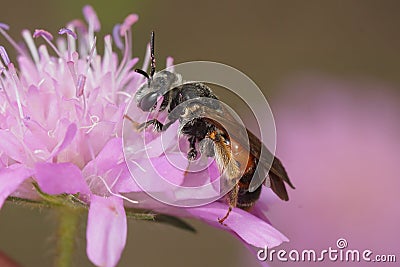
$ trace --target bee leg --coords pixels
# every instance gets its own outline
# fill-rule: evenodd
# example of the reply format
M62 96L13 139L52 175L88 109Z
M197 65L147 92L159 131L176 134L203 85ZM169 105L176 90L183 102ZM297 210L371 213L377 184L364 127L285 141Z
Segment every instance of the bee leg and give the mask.
M159 132L163 130L163 126L164 126L161 122L156 119L152 119L152 120L147 121L138 125L137 129L140 131L141 131L148 128L151 125L153 125L155 131Z
M124 118L130 121L132 124L134 128L134 129L138 129L139 125L139 123L133 120L129 115L125 114L124 113Z
M224 217L222 218L218 218L218 222L223 225L225 226L227 225L223 222L229 217L229 215L233 208L231 207L233 206L229 206L228 210Z
M218 218L218 222L221 224L226 226L226 224L224 224L224 222L229 216L229 215L233 208L237 206L238 196L239 190L239 186L237 183L234 187L227 195L229 207L227 212L223 218Z
M188 152L187 157L189 161L192 161L196 159L198 153L195 146L196 142L196 137L194 136L192 136L188 138L190 148Z
M154 131L159 132L164 131L170 126L174 123L174 121L170 121L165 124L163 124L159 121L157 119L153 119L146 122L142 123L137 126L137 130L140 131L141 131L147 128L151 125L153 125L153 127Z

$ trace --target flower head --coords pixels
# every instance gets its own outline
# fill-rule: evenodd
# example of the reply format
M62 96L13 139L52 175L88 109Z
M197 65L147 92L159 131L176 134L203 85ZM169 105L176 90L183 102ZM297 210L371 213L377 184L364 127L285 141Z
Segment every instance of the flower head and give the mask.
M121 25L116 25L112 35L104 36L104 55L99 55L96 48L98 40L94 34L100 30L100 23L92 7L86 6L83 10L87 25L80 20L74 20L61 29L57 38L45 30L35 30L34 34L25 29L22 33L27 49L17 45L7 33L8 25L0 23L0 32L14 47L18 53L17 63L9 58L5 48L0 46L0 135L0 208L9 196L40 201L56 201L51 196L68 196L72 203L89 207L87 234L87 253L91 261L98 266L116 266L125 245L127 229L126 212L131 206L179 216L195 217L234 233L252 246L276 246L287 239L266 222L264 210L261 205L253 210L257 216L241 210L234 210L224 227L215 220L227 210L226 204L215 202L198 208L171 208L156 202L143 193L130 175L123 155L121 134L125 110L134 93L145 80L133 70L139 59L132 57L131 27L138 19L138 15L130 14ZM113 50L112 41L122 52L121 61ZM34 38L41 38L48 44L37 47ZM147 69L150 60L148 54L141 69ZM156 155L151 159L157 162L162 156ZM128 199L123 193L132 193ZM253 227L243 227L249 224Z

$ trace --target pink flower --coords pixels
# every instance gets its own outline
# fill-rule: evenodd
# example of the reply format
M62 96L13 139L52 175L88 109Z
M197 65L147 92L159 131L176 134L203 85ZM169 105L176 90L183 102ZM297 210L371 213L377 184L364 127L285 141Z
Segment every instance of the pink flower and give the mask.
M9 195L25 198L40 200L41 196L30 185L34 180L45 194L54 195L79 193L79 201L90 205L87 232L87 253L92 262L100 266L116 266L126 242L126 217L122 199L109 194L104 186L100 187L95 181L109 182L111 175L116 188L121 191L134 185L123 160L121 140L121 130L124 110L131 95L142 81L142 77L136 74L133 69L139 58L131 58L131 20L125 20L124 29L116 38L125 38L127 47L120 63L116 54L112 49L112 39L109 35L104 38L105 50L103 57L97 54L94 32L101 28L96 15L91 6L86 6L83 11L89 27L78 21L70 22L66 28L60 30L60 34L65 36L57 39L57 46L52 43L53 35L43 30L36 30L33 37L43 39L49 44L35 47L30 31L24 30L22 34L29 50L24 50L11 40L18 52L18 72L2 46L0 51L3 62L0 66L2 74L1 78L0 149L0 207ZM8 38L5 26L0 31Z
M265 204L261 199L254 210L254 215L236 208L226 221L227 226L220 225L216 220L225 214L227 207L226 203L215 202L198 208L171 208L161 204L148 197L133 180L126 165L122 148L122 125L127 104L145 78L133 71L139 58L132 58L131 27L138 19L137 15L129 15L122 24L115 27L113 37L107 35L104 39L104 55L97 54L95 33L100 29L100 22L91 6L85 6L84 13L88 26L77 20L71 22L58 32L62 36L56 39L46 30L36 30L33 35L26 29L22 33L27 49L16 44L7 34L8 26L0 22L0 32L14 47L18 53L18 71L4 48L0 46L0 83L0 208L9 196L40 201L49 201L46 196L55 196L68 199L71 205L89 206L87 230L87 253L90 260L97 266L116 266L125 245L127 232L126 213L132 207L146 209L178 216L197 218L239 236L246 243L257 247L276 246L288 239L268 224L265 215ZM120 62L112 47L112 41L122 50L123 56ZM150 159L159 163L159 168L167 167L159 154ZM36 47L33 37L43 38L47 44ZM147 54L141 69L147 69L150 60Z

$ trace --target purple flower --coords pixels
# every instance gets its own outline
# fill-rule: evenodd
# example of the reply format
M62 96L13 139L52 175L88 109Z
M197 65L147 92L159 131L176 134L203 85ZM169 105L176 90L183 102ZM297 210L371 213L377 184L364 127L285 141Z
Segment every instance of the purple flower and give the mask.
M121 135L125 109L132 96L145 78L133 71L139 59L132 57L131 27L138 19L138 15L129 15L122 24L116 27L112 37L108 34L104 39L104 55L97 54L95 32L100 31L100 23L92 7L86 6L83 13L88 24L75 20L59 31L60 35L53 44L53 36L45 30L36 30L33 35L27 29L22 32L27 50L17 45L6 32L8 26L0 22L0 31L18 52L18 71L4 48L0 47L0 127L0 208L9 196L41 202L52 202L64 198L60 203L65 204L89 207L87 230L87 253L90 260L98 266L116 266L126 243L127 226L126 218L130 208L140 208L178 216L197 218L215 226L232 232L249 245L258 247L275 246L288 239L269 224L265 216L265 199L260 200L252 214L235 208L223 227L216 219L226 213L227 204L216 202L197 208L173 208L159 203L147 196L133 180L126 165L123 153ZM120 62L112 47L112 40L122 50L123 56ZM32 37L43 38L48 44L37 47ZM154 155L150 160L163 164L162 155ZM141 69L147 69L150 60L147 54ZM173 64L169 57L167 64Z

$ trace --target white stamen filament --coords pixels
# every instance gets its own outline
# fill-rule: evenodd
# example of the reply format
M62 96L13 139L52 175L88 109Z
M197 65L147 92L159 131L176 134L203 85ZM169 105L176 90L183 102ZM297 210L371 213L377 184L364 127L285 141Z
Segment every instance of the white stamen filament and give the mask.
M67 44L65 39L61 38L57 38L56 40L57 48L62 54L66 54L68 52L67 48Z
M95 38L94 33L94 26L92 20L91 20L89 21L88 22L88 40L87 38L88 47L90 47L90 43L92 39L93 40Z
M97 178L99 178L103 183L109 193L114 196L118 197L127 201L134 204L138 204L140 202L133 200L132 200L120 194L112 192L111 190L104 179L100 176L97 176Z
M17 50L19 54L24 55L25 55L25 53L19 46L8 34L4 29L0 28L0 32L6 39L14 48L15 49Z
M68 57L68 61L72 61L73 60L72 55L72 53L76 51L76 39L72 36L68 34L67 35L67 43ZM66 27L69 29L73 31L75 31L75 27L71 24L70 24Z
M112 70L112 75L114 74L113 72L114 66L110 65L113 63L112 60L112 55L113 53L112 48L111 37L112 36L108 35L104 37L104 44L105 44L103 60L103 65L102 72L105 73L110 70Z
M51 65L52 63L51 57L48 52L47 47L46 45L40 45L38 49L38 50L40 57L41 62L44 63L45 67L47 64ZM45 79L44 77L43 80Z
M83 111L82 118L85 118L87 115L87 101L84 88L86 85L86 78L88 75L90 68L91 63L93 59L96 49L96 37L94 37L93 41L88 58L87 59L87 64L85 73L84 78L85 76L85 83L81 85L77 84L76 87L82 86L82 88L77 88L82 90ZM78 77L78 83L80 81ZM82 76L82 75L83 74L79 75Z
M99 124L99 117L95 115L91 115L93 116L90 116L90 120L92 124L88 126L82 126L78 128L83 129L88 129L85 133L87 134L91 132L94 128L96 126Z
M133 159L129 159L129 161L136 165L136 166L144 172L147 172L146 169L145 169L139 164L134 160Z
M94 37L93 42L91 46L91 47L88 58L87 58L86 75L88 74L90 67L91 64L93 60L96 53L96 45L97 37Z
M67 64L69 70L73 79L76 89L78 89L78 81L77 74L75 70L74 63L73 61L68 61Z
M85 118L87 115L87 102L84 90L82 96L83 105L83 109L82 118Z
M123 58L121 61L120 65L116 73L116 77L118 77L120 74L122 70L125 66L127 61L128 61L129 53L129 41L127 32L125 32L124 37L125 44L125 48Z
M13 107L11 103L11 101L8 94L6 90L6 88L4 84L3 79L0 79L1 85L3 89L6 99L10 107Z
M34 61L35 65L39 65L39 55L31 33L29 30L23 30L22 33L23 38L25 41L31 54Z
M132 95L126 92L122 91L119 91L115 93L118 95L122 95L127 97L129 101L132 97Z
M63 59L63 57L59 50L57 48L45 35L41 35L41 36L48 44L55 52L60 59Z
M19 92L19 79L17 75L14 67L12 63L10 63L9 66L9 70L11 74L11 77L14 83L13 82L14 86L16 99L19 113L20 117L20 119L23 119L24 117L22 107L21 100Z
M123 170L121 169L116 177L110 187L110 189L112 189L118 181L121 175Z

